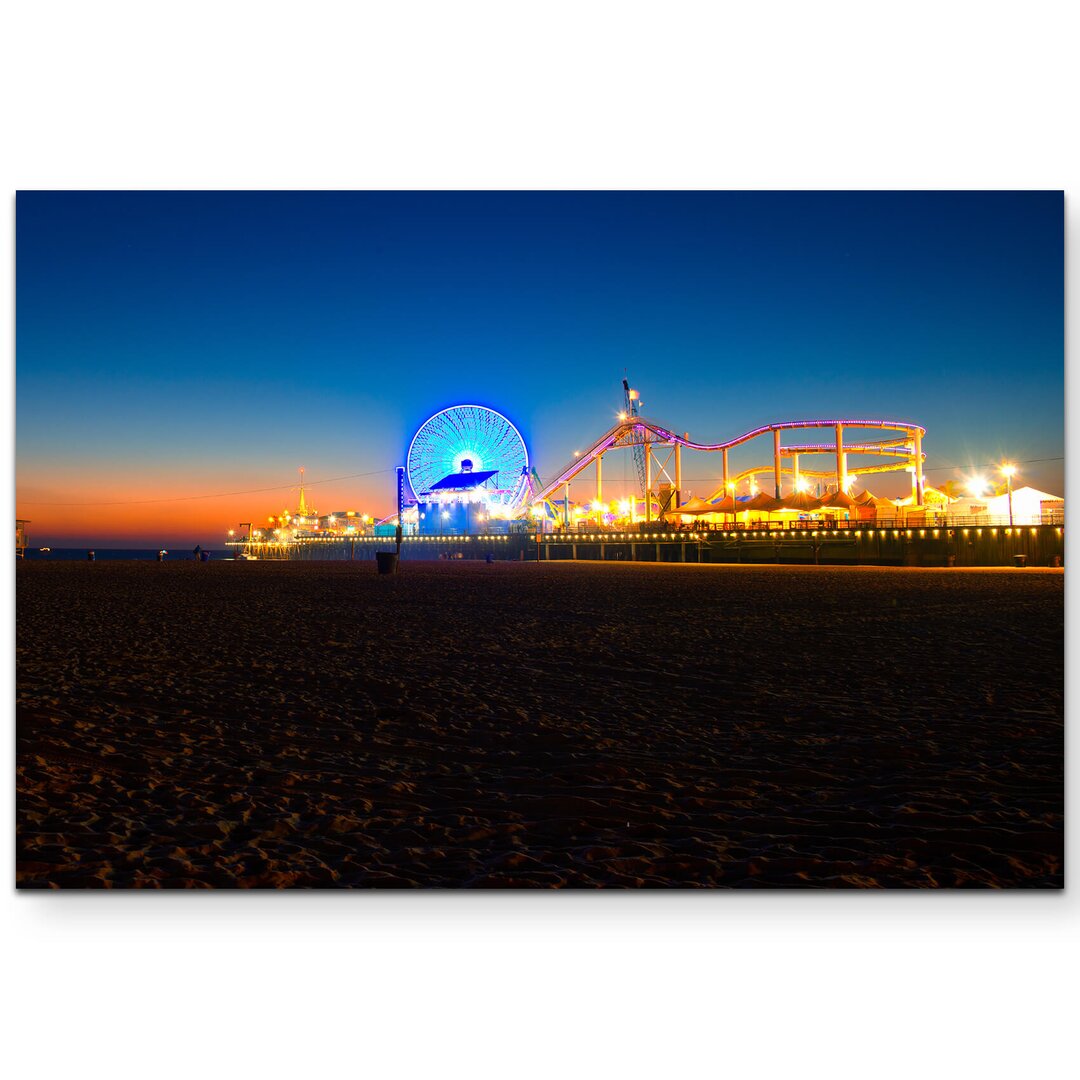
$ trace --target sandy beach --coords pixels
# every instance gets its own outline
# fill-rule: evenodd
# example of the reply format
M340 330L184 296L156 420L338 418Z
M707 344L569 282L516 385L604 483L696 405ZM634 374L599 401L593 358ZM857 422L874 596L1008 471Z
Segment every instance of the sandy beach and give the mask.
M1063 883L1063 573L1058 571L593 564L409 563L396 578L379 578L371 563L39 563L17 567L17 883L22 887L718 886L747 887L1061 887Z

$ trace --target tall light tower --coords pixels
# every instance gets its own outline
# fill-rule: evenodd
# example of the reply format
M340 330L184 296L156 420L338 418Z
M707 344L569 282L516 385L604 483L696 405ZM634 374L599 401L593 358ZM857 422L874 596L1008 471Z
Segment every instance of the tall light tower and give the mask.
M645 450L641 440L635 437L633 443L633 455L638 476L638 484L647 502L649 497L647 489L648 481L646 475ZM624 395L624 414L621 418L626 419L635 417L640 414L640 396L638 391L631 388L625 377L623 381Z

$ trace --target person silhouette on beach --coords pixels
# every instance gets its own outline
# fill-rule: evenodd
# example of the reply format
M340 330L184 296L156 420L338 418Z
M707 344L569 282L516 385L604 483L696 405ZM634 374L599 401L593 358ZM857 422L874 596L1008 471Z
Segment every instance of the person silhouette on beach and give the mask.
M193 550L193 556L197 563L200 559L202 550L201 545L197 545Z

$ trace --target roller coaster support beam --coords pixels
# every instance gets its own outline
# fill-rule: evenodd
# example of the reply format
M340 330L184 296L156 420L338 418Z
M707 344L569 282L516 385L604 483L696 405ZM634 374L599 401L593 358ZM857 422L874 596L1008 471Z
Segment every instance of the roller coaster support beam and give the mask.
M774 496L777 500L781 498L781 434L779 428L773 429L774 443Z
M602 493L602 452L596 457L596 501L601 503L603 498Z
M792 454L792 468L794 489L798 492L800 483L799 460L799 454Z
M726 494L728 488L729 476L729 468L728 451L725 447L722 452L722 480L724 493Z
M843 449L843 425L839 423L835 426L836 438L836 482L838 491L843 491L846 486L846 460Z
M923 459L921 443L922 433L917 427L913 432L914 437L915 495L915 503L916 507L922 507L924 502Z
M564 486L564 525L569 528L570 518L570 487L569 482L566 482Z
M645 484L645 517L646 523L651 522L651 498L652 476L652 465L651 444L647 440L644 445L646 483Z
M673 494L673 498L672 509L678 509L682 502L681 495L682 486L681 469L681 445L676 442L675 449L675 490Z

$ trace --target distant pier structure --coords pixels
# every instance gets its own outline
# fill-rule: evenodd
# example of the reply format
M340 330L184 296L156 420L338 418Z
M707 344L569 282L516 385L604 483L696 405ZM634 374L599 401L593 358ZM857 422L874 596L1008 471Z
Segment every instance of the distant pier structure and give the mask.
M24 558L26 549L28 542L26 527L31 523L29 519L16 519L16 558Z
M299 496L295 508L287 507L261 521L240 522L238 529L229 530L225 543L236 559L283 560L310 556L300 554L305 548L327 553L316 557L333 558L349 558L357 539L373 537L373 518L357 510L348 509L322 514L307 501L305 487L305 471L302 465L299 469Z

